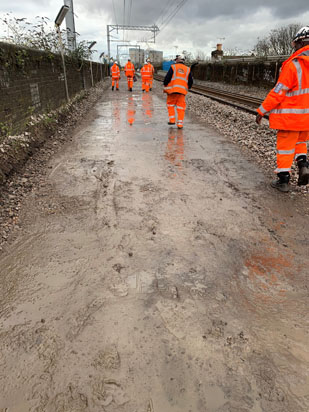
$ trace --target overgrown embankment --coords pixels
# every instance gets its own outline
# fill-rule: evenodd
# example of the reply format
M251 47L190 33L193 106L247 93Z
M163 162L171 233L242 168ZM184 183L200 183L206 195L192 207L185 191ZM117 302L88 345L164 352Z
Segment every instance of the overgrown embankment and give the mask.
M87 96L87 90L104 79L107 73L107 67L98 63L66 57L65 60L68 91L71 102L67 103L63 66L61 56L54 53L25 48L6 43L0 43L0 185L4 182L9 174L20 167L32 152L48 138L53 135L59 125L67 120L77 108L78 102Z

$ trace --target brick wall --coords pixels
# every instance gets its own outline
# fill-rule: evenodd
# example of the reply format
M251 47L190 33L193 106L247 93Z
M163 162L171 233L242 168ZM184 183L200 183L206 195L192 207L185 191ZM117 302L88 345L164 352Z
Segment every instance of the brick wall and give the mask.
M61 56L54 54L28 49L18 47L5 43L0 43L0 136L9 128L11 133L16 133L24 129L25 125L32 113L42 113L57 108L66 102L66 97L65 86ZM102 64L88 61L78 62L66 58L66 68L69 96L73 97L82 90L90 88L92 84L90 64L92 64L93 82L95 84L100 81L106 76L107 67Z

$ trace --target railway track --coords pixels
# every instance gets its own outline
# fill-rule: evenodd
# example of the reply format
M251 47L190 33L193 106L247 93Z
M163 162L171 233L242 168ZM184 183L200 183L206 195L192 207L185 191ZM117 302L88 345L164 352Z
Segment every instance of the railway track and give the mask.
M252 114L256 114L256 110L264 100L256 97L254 97L232 92L226 91L221 90L207 86L198 85L194 85L190 90L191 93L202 95L206 97L210 98L224 104L230 105L232 106L248 112ZM156 80L163 81L164 77L156 74L154 77Z

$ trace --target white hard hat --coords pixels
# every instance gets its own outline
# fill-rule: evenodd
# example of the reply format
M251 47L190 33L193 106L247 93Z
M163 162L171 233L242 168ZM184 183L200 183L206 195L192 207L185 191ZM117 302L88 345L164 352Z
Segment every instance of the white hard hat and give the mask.
M175 60L178 61L185 61L185 56L180 54L181 55L176 55L176 56Z
M293 48L295 45L295 43L299 42L297 41L305 40L309 41L309 26L304 26L297 32L293 39L292 44Z
M147 57L146 62L150 62L151 61L149 57L148 59Z
M113 63L118 65L118 62L117 61L113 61L115 62Z
M128 61L131 61L131 58L129 56Z

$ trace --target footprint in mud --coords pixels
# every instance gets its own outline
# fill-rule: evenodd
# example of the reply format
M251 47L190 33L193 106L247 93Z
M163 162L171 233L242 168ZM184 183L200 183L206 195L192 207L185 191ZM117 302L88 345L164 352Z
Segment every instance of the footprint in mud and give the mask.
M90 303L85 307L81 309L77 312L76 316L71 318L68 322L70 326L69 330L66 335L69 340L73 340L81 333L82 333L86 326L88 326L92 321L92 316L103 307L103 303L100 299L96 299Z
M128 287L126 283L117 283L119 284L115 284L111 285L110 290L114 296L119 297L124 297L128 295Z
M99 351L93 363L93 366L98 369L100 368L109 369L118 369L120 366L120 357L116 347L110 347L105 350Z
M102 407L106 407L114 403L115 405L120 406L124 405L130 401L130 399L122 388L120 384L116 381L112 379L98 379L92 384L94 399L94 403L98 404Z
M84 412L88 407L88 398L83 394L78 389L71 385L69 385L66 392L58 393L52 402L52 405L54 405L54 412Z

